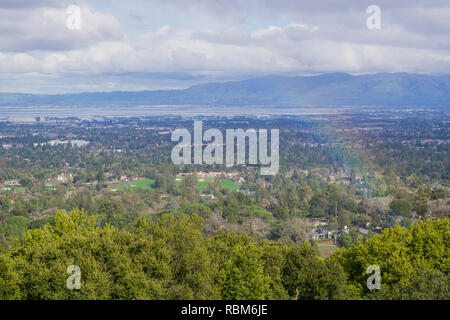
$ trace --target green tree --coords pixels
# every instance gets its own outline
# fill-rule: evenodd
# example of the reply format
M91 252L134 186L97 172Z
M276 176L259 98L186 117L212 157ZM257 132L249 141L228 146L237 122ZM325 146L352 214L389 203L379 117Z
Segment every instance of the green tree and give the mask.
M307 241L298 246L293 247L287 252L285 264L283 268L283 284L290 296L296 299L306 300L325 299L343 299L354 293L347 285L346 276L342 267L337 262L330 260L324 260L316 255L313 249Z
M394 215L400 215L406 217L411 217L412 209L412 205L410 201L406 199L394 199L391 203L390 207Z
M0 226L0 233L4 234L6 237L11 238L20 238L25 232L32 221L32 220L22 216L13 216L8 219L2 224Z
M437 274L442 273L447 275L450 268L450 219L421 222L408 229L398 226L394 228L384 230L381 236L377 235L368 239L363 243L359 241L346 250L339 250L332 259L337 259L343 267L349 278L355 286L359 286L363 295L367 296L371 295L365 284L368 277L366 271L369 266L374 265L379 266L381 273L382 290L389 292L407 292L405 299L412 296L412 288L420 289L425 281L415 282L418 277L427 277L431 274ZM415 292L415 296L425 296L426 292Z

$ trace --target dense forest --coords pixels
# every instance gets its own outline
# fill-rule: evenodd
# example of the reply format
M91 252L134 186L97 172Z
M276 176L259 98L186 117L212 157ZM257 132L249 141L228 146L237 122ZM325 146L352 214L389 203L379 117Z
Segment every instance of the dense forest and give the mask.
M229 232L219 232L213 236L204 235L204 222L198 215L176 217L165 215L156 222L148 223L142 218L137 221L132 231L121 230L109 225L96 228L94 218L88 216L84 210L75 209L67 214L57 212L53 224L41 229L29 230L11 249L0 253L0 299L7 299L450 299L450 293L450 219L445 219L418 223L409 229L397 226L363 242L357 242L348 249L341 249L326 259L319 257L309 242L289 246L279 242L263 240L257 241L246 235ZM366 281L369 275L365 272L370 265L378 265L381 271L381 290L367 290ZM67 269L70 265L80 266L81 274L81 285L79 290L66 289Z

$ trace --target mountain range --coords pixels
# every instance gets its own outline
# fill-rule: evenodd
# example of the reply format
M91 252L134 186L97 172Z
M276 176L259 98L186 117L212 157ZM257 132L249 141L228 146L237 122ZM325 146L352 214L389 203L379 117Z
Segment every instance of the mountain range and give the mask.
M384 73L365 75L352 75L344 73L330 73L314 76L299 76L293 77L272 75L240 81L236 81L199 84L180 90L160 90L104 92L65 94L44 94L0 93L0 106L126 106L149 105L216 105L231 106L246 105L299 107L322 106L413 106L450 107L450 75L425 75L402 73Z

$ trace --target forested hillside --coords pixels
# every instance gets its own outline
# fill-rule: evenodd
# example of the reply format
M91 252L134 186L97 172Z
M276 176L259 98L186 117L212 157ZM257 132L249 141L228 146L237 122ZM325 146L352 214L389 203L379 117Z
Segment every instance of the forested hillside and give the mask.
M306 241L298 245L285 245L280 242L264 240L256 241L246 235L229 232L219 232L213 236L203 235L203 220L195 214L176 217L166 215L157 221L148 223L140 217L132 231L121 230L111 226L95 227L95 218L82 210L75 209L67 214L60 212L55 215L54 223L41 229L28 230L22 239L0 253L0 299L450 299L450 293L450 223L449 219L421 222L407 229L399 226L384 230L382 235L376 235L363 243L359 241L348 249L341 249L327 259L319 257L315 248ZM367 275L366 270L369 265L378 265L381 270L381 290L368 290L366 284ZM71 265L79 266L81 271L81 290L67 290L67 267Z

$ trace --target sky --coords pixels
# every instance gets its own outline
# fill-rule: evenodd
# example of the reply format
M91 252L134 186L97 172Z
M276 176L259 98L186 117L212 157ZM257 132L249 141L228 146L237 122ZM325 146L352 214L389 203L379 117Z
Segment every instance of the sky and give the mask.
M57 93L98 91L175 89L206 82L238 80L273 74L292 76L337 72L360 74L384 72L401 72L435 74L450 74L450 0L444 0L241 0L130 0L124 1L102 0L0 0L0 92ZM379 20L373 20L373 11L366 12L372 4L380 9ZM73 11L67 11L73 4L79 8L79 20L74 19ZM380 22L379 28L368 28L367 19ZM73 28L73 21L81 21L78 28Z

